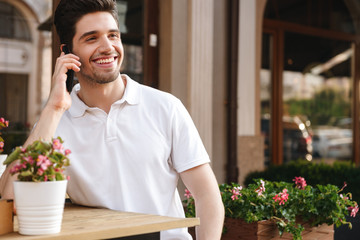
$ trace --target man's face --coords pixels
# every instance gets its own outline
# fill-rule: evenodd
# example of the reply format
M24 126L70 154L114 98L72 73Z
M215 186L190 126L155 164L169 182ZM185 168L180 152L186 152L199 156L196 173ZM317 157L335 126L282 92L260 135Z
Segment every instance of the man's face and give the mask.
M75 27L76 31L73 40L73 53L80 58L81 66L81 70L76 74L80 81L83 80L92 83L106 84L113 81L119 77L120 67L123 60L123 48L118 27L115 20L109 12L96 12L94 13L86 14L78 21Z

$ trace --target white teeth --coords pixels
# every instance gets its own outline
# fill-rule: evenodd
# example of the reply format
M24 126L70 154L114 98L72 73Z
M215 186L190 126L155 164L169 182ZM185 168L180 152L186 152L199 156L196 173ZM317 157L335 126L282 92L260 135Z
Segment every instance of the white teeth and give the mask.
M112 58L102 59L100 59L96 61L96 63L101 64L109 63L114 61L114 57L110 57Z

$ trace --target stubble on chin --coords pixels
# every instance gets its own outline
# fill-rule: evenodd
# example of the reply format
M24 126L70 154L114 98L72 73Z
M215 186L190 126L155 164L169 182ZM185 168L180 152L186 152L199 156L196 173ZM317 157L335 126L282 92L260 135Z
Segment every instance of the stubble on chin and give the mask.
M118 70L113 73L95 73L91 75L83 72L81 71L77 73L78 77L90 84L93 85L101 84L105 84L110 83L114 81L119 77L120 73L120 71Z

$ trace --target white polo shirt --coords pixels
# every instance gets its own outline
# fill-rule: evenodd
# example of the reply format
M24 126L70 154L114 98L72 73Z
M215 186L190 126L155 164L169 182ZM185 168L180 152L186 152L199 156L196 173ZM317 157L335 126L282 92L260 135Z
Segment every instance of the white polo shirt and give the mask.
M183 207L178 193L176 189L179 177L179 173L210 161L193 121L182 103L173 95L139 84L124 74L127 82L123 98L113 104L108 114L98 108L91 108L87 106L78 98L77 93L80 88L79 84L75 86L71 94L72 100L72 107L63 115L54 137L60 136L64 141L64 146L73 152L70 156L71 166L66 169L71 178L68 184L68 193L73 202L84 205L107 208L117 210L180 217L184 217ZM161 239L191 239L184 228L161 232Z

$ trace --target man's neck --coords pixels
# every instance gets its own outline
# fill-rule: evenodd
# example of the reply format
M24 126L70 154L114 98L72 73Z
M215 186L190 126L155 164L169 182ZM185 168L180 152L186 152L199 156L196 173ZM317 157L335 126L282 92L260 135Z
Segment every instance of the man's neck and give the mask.
M119 75L119 77L114 81L110 83L104 84L90 84L85 81L80 81L81 88L78 94L79 98L89 107L96 107L101 109L107 113L109 113L112 104L122 98L124 94L125 90L126 82L126 78Z

